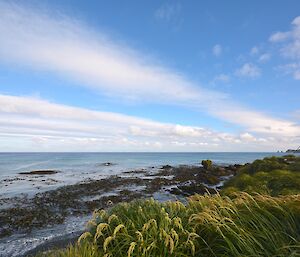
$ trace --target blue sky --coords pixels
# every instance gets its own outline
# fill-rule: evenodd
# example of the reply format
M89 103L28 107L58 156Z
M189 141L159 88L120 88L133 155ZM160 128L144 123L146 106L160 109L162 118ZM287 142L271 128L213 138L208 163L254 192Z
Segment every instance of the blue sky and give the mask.
M300 145L300 24L299 1L171 1L0 1L0 151L270 151L283 150Z

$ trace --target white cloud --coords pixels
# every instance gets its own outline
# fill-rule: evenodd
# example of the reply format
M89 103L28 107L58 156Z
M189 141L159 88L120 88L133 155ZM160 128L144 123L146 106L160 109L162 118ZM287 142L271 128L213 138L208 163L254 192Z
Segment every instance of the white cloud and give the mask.
M230 108L231 112L230 113L225 105L220 112L223 112L222 116L227 116L223 118L225 118L229 121L239 120L240 123L245 125L248 129L248 131L260 133L265 135L270 134L268 135L273 135L279 137L288 137L290 136L295 137L299 137L300 133L300 126L293 122L280 119L274 119L266 116L266 115L258 113L249 112L245 110L238 109L234 110Z
M287 39L291 36L290 32L277 32L273 34L272 34L269 39L270 41L274 43L279 42L285 41Z
M240 135L241 140L252 141L256 141L257 139L251 134L247 132Z
M270 60L271 58L271 54L267 53L265 53L261 55L260 56L258 60L259 62L264 63Z
M86 109L52 103L41 99L3 95L0 95L0 150L4 151L2 142L10 138L14 138L18 143L11 146L11 150L15 151L22 150L24 144L28 146L27 150L76 151L81 151L85 150L92 151L148 151L159 150L168 151L177 150L181 151L202 150L219 150L246 149L252 141L258 141L255 136L245 133L241 135L236 135L214 131L200 127L185 126L177 124L163 123L115 113L94 111ZM267 148L274 147L266 141L262 144L252 145L257 149L266 147Z
M299 63L295 62L291 62L293 63L290 63L278 66L276 69L280 71L283 71L284 74L292 74L293 78L296 80L300 80L300 75L299 77L300 71L300 61Z
M300 75L300 68L298 64L298 68L295 68L295 64L294 61L300 62L300 15L293 20L291 24L292 26L291 30L284 32L278 32L270 36L270 41L274 43L278 43L281 42L280 47L280 52L281 54L284 58L293 60L293 62L285 65L286 67L290 66L290 70L286 73L292 73L294 78L294 79L299 80L300 78L299 73Z
M22 65L31 69L49 71L77 82L76 85L86 87L106 93L113 97L120 97L169 104L183 105L200 111L204 111L215 117L241 126L252 131L285 136L293 136L299 132L292 122L271 117L265 114L250 110L237 103L224 94L219 92L206 89L192 82L183 75L158 64L153 58L133 50L123 44L118 43L104 35L92 30L78 21L64 16L46 13L40 10L29 9L18 5L0 2L0 61L12 64ZM256 77L260 75L260 70L252 64L245 64L238 73L242 76ZM6 104L3 108L17 108L21 110L28 108L26 103L22 107ZM67 109L68 117L78 116L77 110ZM142 129L143 133L152 133L152 130ZM89 111L88 115L99 115ZM45 107L46 115L51 115ZM141 127L134 123L130 126ZM87 126L91 124L87 123L79 126ZM41 107L41 113L45 110ZM85 113L79 116L85 117ZM69 124L70 128L74 124Z
M249 63L245 63L242 67L236 70L236 75L242 77L256 78L260 76L261 75L261 71L258 67L253 64Z
M212 51L213 55L217 57L219 57L222 53L223 50L221 45L217 44L213 46Z
M210 98L224 98L222 94L204 89L193 84L180 74L160 65L157 65L156 61L149 61L150 57L137 52L122 44L118 44L106 36L92 31L84 25L65 17L53 17L37 11L28 9L18 6L0 3L0 35L6 35L1 37L0 44L0 56L2 61L13 62L32 68L50 71L79 82L83 85L115 96L146 100L179 102L194 101L197 97L197 101L205 102Z

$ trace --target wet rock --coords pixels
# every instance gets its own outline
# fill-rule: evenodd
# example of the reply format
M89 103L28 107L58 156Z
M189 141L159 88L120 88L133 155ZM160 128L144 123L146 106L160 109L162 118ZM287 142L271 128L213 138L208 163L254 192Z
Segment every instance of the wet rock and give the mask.
M183 185L170 189L169 192L176 195L190 196L196 194L215 193L216 193L216 190L206 187L202 184L192 183L189 185Z
M49 175L58 173L58 171L54 170L35 170L33 171L25 172L21 172L18 174L23 175Z
M0 228L0 238L8 236L10 236L12 232L11 230L4 228Z
M102 163L97 166L111 166L116 165L116 164L109 162L104 162L106 163Z
M163 165L161 168L161 169L166 170L172 169L172 166L168 165Z
M147 172L147 170L146 170L140 169L142 170L134 170L122 172L125 174L146 174Z

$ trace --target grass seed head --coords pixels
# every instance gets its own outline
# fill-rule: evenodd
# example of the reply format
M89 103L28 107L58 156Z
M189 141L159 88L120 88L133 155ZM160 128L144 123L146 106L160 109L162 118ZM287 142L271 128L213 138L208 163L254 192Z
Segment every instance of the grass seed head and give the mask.
M108 224L109 224L114 220L118 220L118 216L114 214L110 215L110 217L108 219Z
M114 230L113 236L116 237L117 234L120 230L125 228L126 227L122 224L119 224Z
M87 239L92 238L92 234L90 232L86 232L82 234L78 239L78 244L79 244L83 241Z
M106 238L103 244L103 249L105 253L107 252L107 248L109 244L114 238L111 236L110 236Z
M131 256L134 250L137 243L136 242L132 242L131 241L130 246L127 253L128 253L128 257L132 257Z

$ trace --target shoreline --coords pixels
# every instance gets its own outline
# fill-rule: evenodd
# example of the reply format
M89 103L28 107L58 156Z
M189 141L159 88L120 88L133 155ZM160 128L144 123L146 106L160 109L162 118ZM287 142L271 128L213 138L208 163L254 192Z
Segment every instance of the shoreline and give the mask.
M206 192L215 193L223 182L233 176L240 165L215 166L209 171L200 166L188 165L173 166L167 165L162 165L159 170L153 171L144 169L134 170L124 172L118 176L111 176L103 179L91 180L71 185L63 186L56 189L40 193L31 198L24 197L15 197L11 199L0 199L0 202L4 203L11 207L4 209L0 209L0 213L1 217L0 224L4 229L1 230L2 239L18 231L30 234L30 231L40 229L46 226L55 226L55 224L63 224L68 217L84 215L88 215L96 209L105 209L121 202L129 202L135 199L154 197L156 199L162 201L179 199L183 200L186 197L196 193L203 194ZM51 246L51 241L42 243L32 249L29 249L29 252L45 244L45 247ZM52 246L56 246L55 242Z

